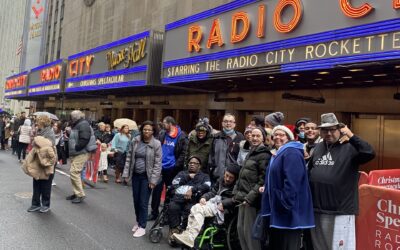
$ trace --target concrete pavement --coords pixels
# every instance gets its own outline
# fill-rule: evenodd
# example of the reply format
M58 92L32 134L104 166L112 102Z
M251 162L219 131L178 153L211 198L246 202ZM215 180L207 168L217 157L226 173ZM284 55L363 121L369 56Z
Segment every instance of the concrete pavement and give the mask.
M34 213L27 213L27 208L31 205L32 185L32 178L24 174L15 156L11 155L11 151L0 151L0 249L149 249L170 248L164 237L160 244L149 243L148 235L138 239L132 237L131 229L135 219L133 208L131 188L115 184L112 177L109 184L98 183L95 188L85 188L86 198L82 204L74 204L64 199L72 193L69 177L56 173L55 179L57 186L52 188L51 210L48 214ZM68 173L68 167L61 168ZM151 223L146 226L151 227Z

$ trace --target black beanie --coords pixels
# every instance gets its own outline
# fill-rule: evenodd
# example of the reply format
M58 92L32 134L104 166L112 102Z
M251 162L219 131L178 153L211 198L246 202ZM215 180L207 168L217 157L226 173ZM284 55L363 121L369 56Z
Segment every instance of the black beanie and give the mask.
M240 170L240 169L239 165L235 164L236 163L231 163L231 164L227 166L226 171L234 175L236 178L237 180Z

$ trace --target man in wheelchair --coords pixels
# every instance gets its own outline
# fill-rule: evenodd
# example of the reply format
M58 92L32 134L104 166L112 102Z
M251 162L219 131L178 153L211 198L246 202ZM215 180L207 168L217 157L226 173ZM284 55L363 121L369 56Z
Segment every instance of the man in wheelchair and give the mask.
M175 232L172 236L175 240L191 248L194 247L195 240L202 228L206 217L215 217L219 224L222 224L226 215L233 214L234 204L232 192L240 169L237 165L231 165L226 168L223 176L215 183L211 191L203 195L198 204L194 205L191 209L186 230L179 234Z
M171 236L175 233L181 232L179 228L185 229L187 225L188 216L193 205L197 203L199 198L204 194L210 190L211 183L209 175L206 174L200 171L201 167L201 160L195 156L190 156L188 164L188 170L179 172L173 180L171 188L171 197L168 210L168 219L170 231L169 232L169 242L171 245L174 241Z

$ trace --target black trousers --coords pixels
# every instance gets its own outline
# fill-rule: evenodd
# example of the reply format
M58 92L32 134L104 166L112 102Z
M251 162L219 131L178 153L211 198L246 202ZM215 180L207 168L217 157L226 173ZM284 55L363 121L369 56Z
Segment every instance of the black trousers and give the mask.
M291 230L289 229L282 229L270 228L269 244L269 248L267 249L274 250L299 250L301 246L301 234L302 230L300 229Z
M152 210L151 214L155 216L158 216L159 212L159 208L161 201L161 196L164 184L165 184L167 188L169 186L171 185L173 180L177 173L174 167L169 169L162 169L162 181L154 188L152 192L151 205Z
M32 202L32 206L43 206L50 207L50 201L51 193L52 181L54 177L54 174L51 174L48 180L37 180L33 179L33 191Z
M188 217L190 213L190 210L193 205L193 203L189 202L180 202L172 201L169 203L168 214L169 227L170 229L177 228L182 222L182 229L186 229L188 222Z
M26 156L26 151L29 144L25 143L18 142L17 153L19 161L21 158L21 153L22 155L22 159L24 160Z

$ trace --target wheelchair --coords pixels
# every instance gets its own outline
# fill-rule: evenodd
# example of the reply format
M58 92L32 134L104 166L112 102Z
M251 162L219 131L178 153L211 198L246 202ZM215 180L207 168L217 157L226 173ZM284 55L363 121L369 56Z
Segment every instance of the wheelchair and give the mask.
M228 217L226 223L222 224L223 225L218 224L216 218L206 218L202 230L195 240L195 246L191 249L198 250L225 249L234 250L241 250L237 229L237 214ZM181 248L185 250L190 248L186 246L182 245Z
M155 243L159 243L163 237L163 231L162 231L164 226L169 226L168 219L168 215L169 205L171 198L173 194L173 189L169 186L168 185L166 192L166 197L162 209L151 228L150 227L149 238L150 242ZM193 199L197 201L201 198L201 193L195 193ZM175 245L175 242L174 244L171 245Z
M168 187L166 193L166 197L164 201L163 208L154 222L154 223L150 229L149 238L151 243L159 243L163 237L163 233L162 230L164 226L168 226L168 210L170 199L171 193L171 189L172 188Z

